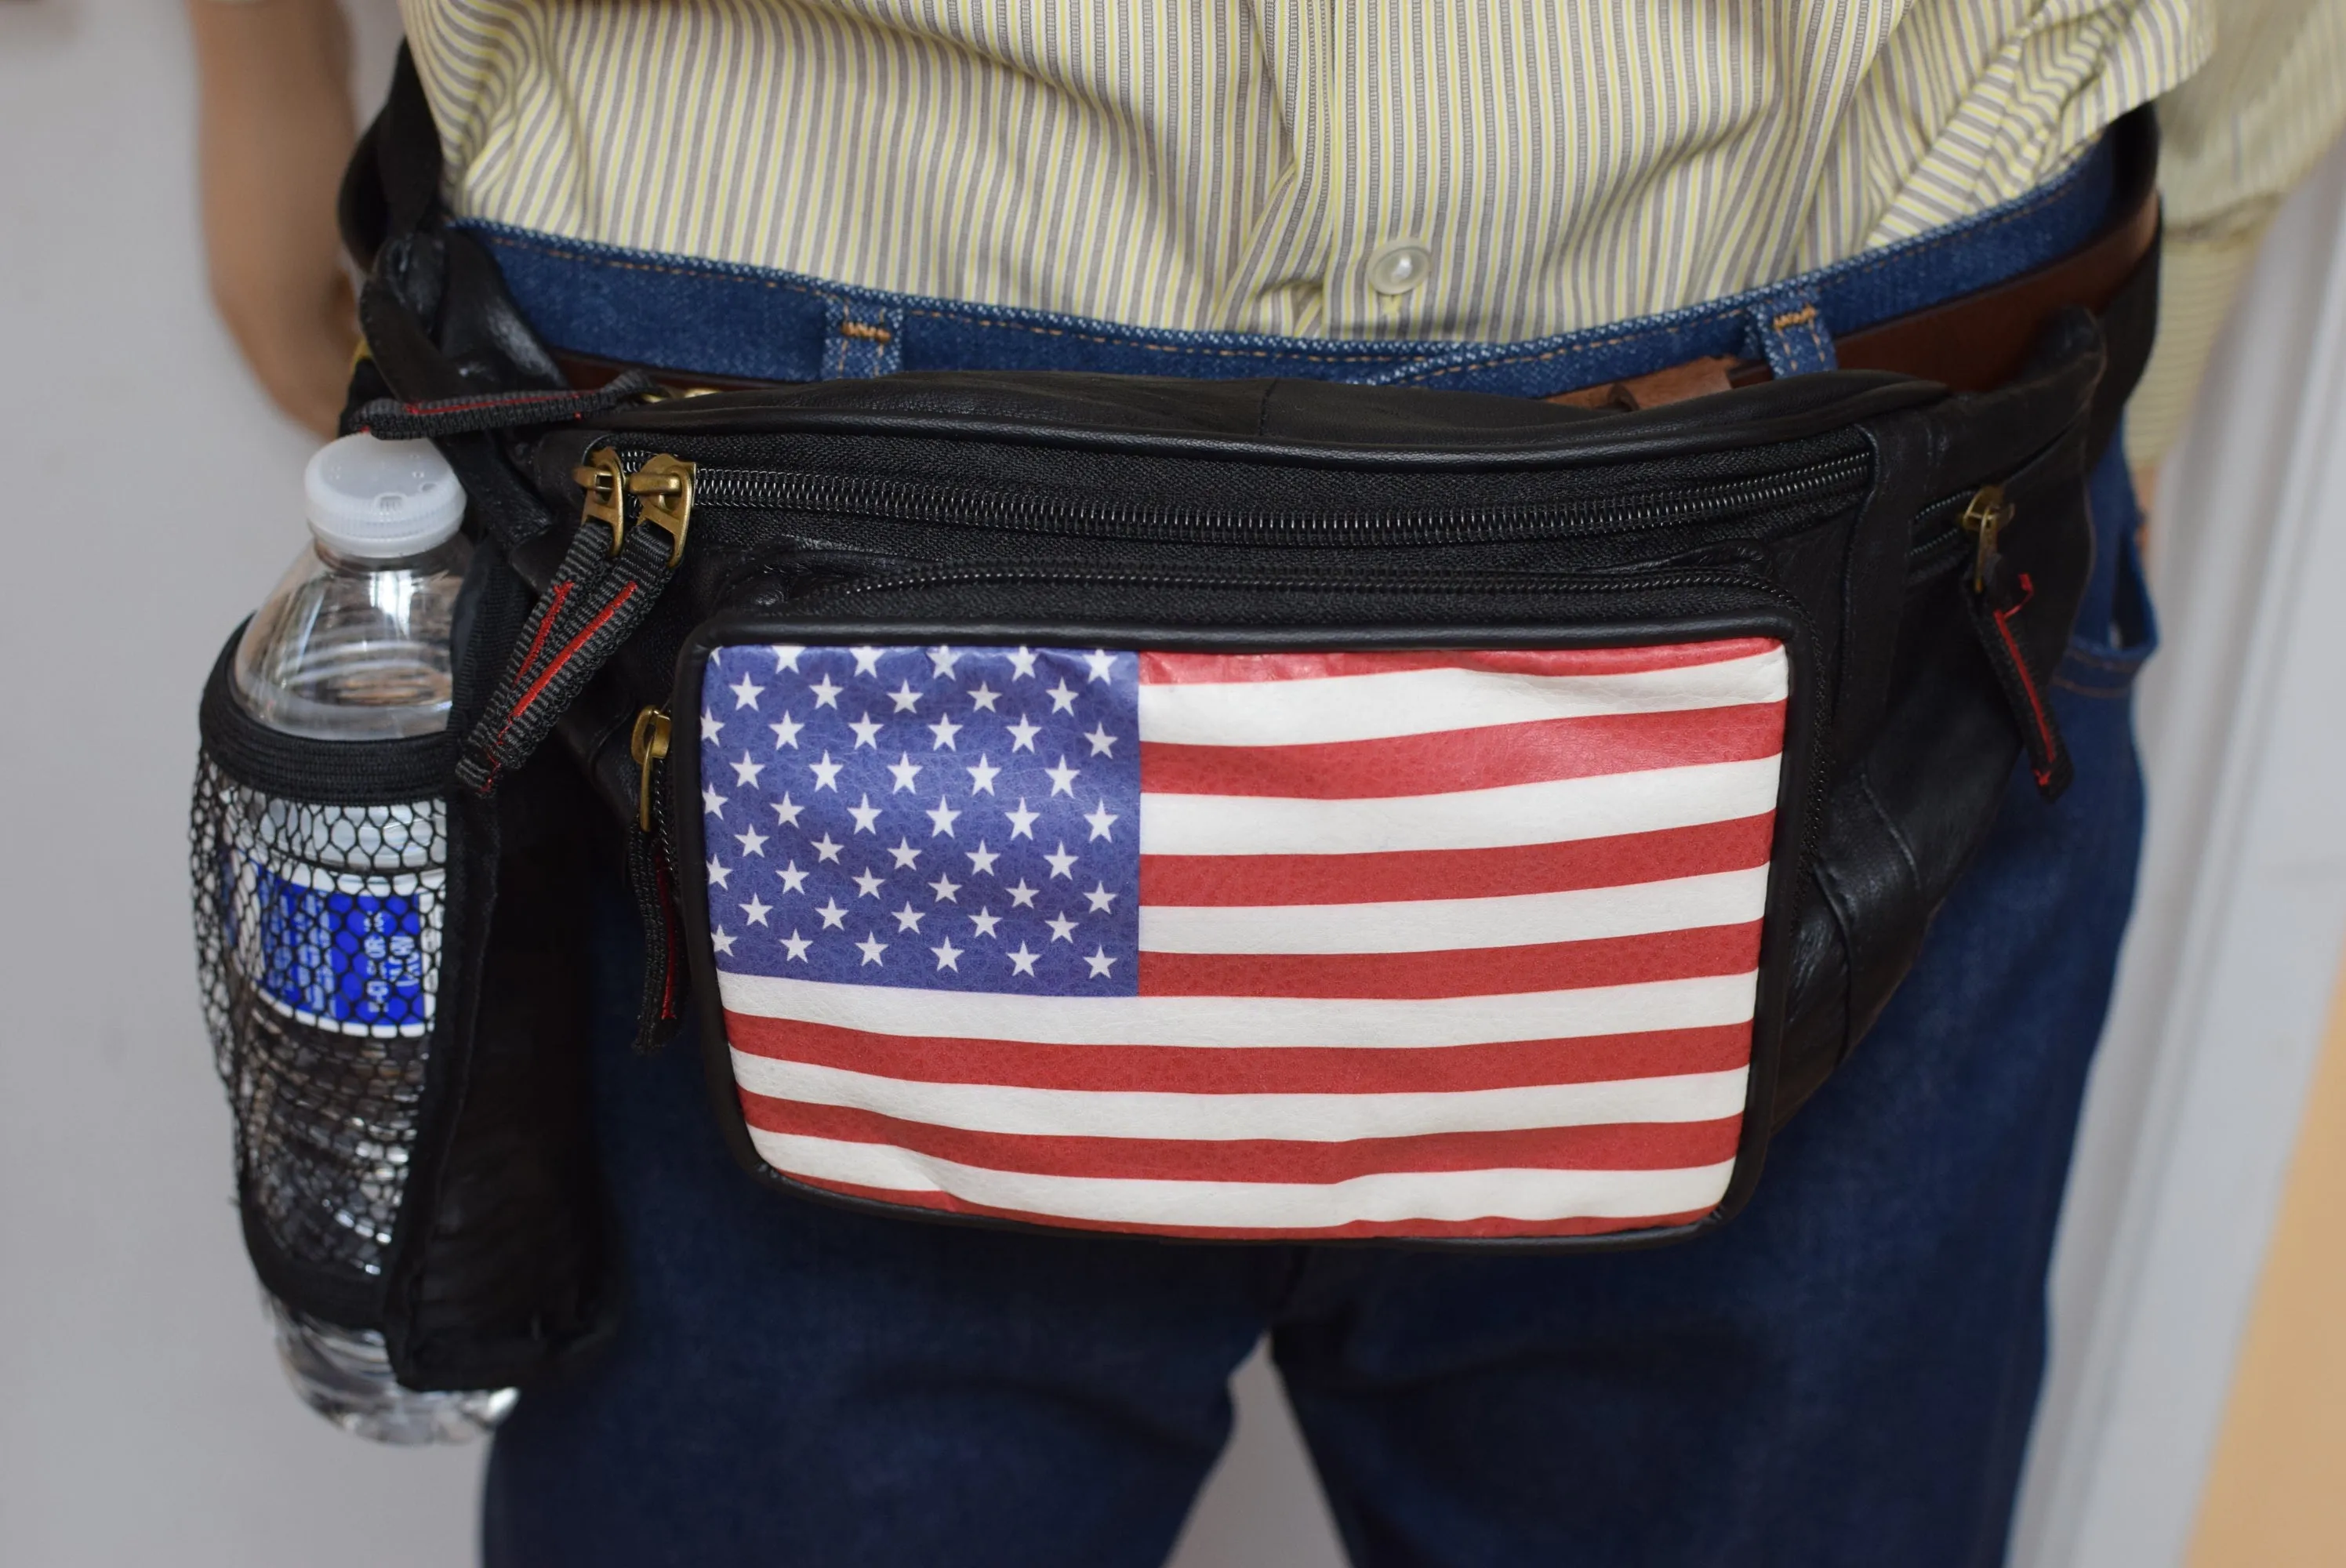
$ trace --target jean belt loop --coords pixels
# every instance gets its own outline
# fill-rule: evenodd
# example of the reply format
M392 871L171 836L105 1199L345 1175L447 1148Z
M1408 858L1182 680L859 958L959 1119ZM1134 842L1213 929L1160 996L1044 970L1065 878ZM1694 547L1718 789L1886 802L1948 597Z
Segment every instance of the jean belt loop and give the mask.
M903 311L835 295L826 297L826 331L821 372L823 379L863 379L892 373L902 369L902 339Z
M1818 293L1814 286L1797 282L1763 294L1749 307L1748 314L1759 357L1764 357L1773 375L1780 379L1800 374L1833 370L1838 364L1833 338L1822 317Z

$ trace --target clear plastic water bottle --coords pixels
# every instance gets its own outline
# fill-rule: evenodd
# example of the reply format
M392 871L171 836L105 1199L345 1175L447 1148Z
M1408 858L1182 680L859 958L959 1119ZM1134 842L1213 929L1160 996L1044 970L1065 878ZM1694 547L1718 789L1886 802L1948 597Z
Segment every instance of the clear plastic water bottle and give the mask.
M235 901L237 987L273 1104L247 1195L265 1226L298 1254L381 1275L414 1141L428 1044L446 860L445 811L439 801L342 806L270 798L251 803ZM444 730L452 704L452 617L471 548L458 532L465 498L454 473L429 443L351 435L321 449L305 470L305 504L312 538L246 628L232 662L232 689L241 707L266 726L294 737L337 742L391 741ZM513 1390L416 1392L396 1383L380 1331L342 1329L299 1312L271 1297L268 1301L285 1371L302 1399L342 1428L393 1444L463 1441L490 1430L515 1400Z

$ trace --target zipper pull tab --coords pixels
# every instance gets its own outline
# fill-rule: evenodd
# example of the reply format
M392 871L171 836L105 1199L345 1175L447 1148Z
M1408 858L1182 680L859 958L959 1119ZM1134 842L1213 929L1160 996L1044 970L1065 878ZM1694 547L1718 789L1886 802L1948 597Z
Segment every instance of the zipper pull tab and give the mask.
M638 526L650 525L668 535L671 544L666 565L672 571L683 555L694 495L697 464L665 453L650 456L627 482L627 491L639 498Z
M672 734L669 716L656 707L647 706L638 712L630 738L630 754L640 770L637 831L628 835L628 871L642 938L643 964L634 1048L644 1053L653 1052L672 1037L683 1021L687 988L682 923L678 911L668 829L668 811L657 772L670 750Z
M2001 486L1993 484L1983 486L1972 498L1959 520L1958 527L1977 538L1972 589L1974 594L1984 594L2000 533L2012 522L2016 509L2007 501Z
M639 712L631 733L630 756L639 768L638 830L647 835L654 831L654 765L666 759L669 750L672 729L669 715L654 707L647 706Z
M589 452L586 463L573 470L572 478L586 492L580 524L601 522L608 527L612 535L608 555L617 556L623 547L625 535L624 494L627 479L617 453L607 446Z

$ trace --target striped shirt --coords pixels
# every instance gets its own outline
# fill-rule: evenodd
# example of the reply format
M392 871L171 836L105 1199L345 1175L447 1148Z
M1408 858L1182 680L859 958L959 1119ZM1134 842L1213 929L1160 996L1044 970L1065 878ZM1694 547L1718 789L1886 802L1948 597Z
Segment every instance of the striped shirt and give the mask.
M1515 341L1648 314L1751 289L1971 215L2056 176L2117 116L2187 77L2211 46L2205 0L1425 0L1408 5L1318 0L402 0L410 42L443 133L450 198L457 213L567 238L801 272L842 283L1162 328L1374 339Z

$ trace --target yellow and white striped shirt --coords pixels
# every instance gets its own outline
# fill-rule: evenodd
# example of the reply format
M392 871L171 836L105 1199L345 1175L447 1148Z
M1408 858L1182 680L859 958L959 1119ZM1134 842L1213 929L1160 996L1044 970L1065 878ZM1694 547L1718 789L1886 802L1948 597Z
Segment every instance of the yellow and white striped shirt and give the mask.
M2211 46L2203 0L402 0L412 48L441 127L455 211L560 236L794 271L866 287L1078 314L1137 326L1355 338L1514 341L1606 323L1737 293L1978 212L2055 176L2117 116L2182 81Z

